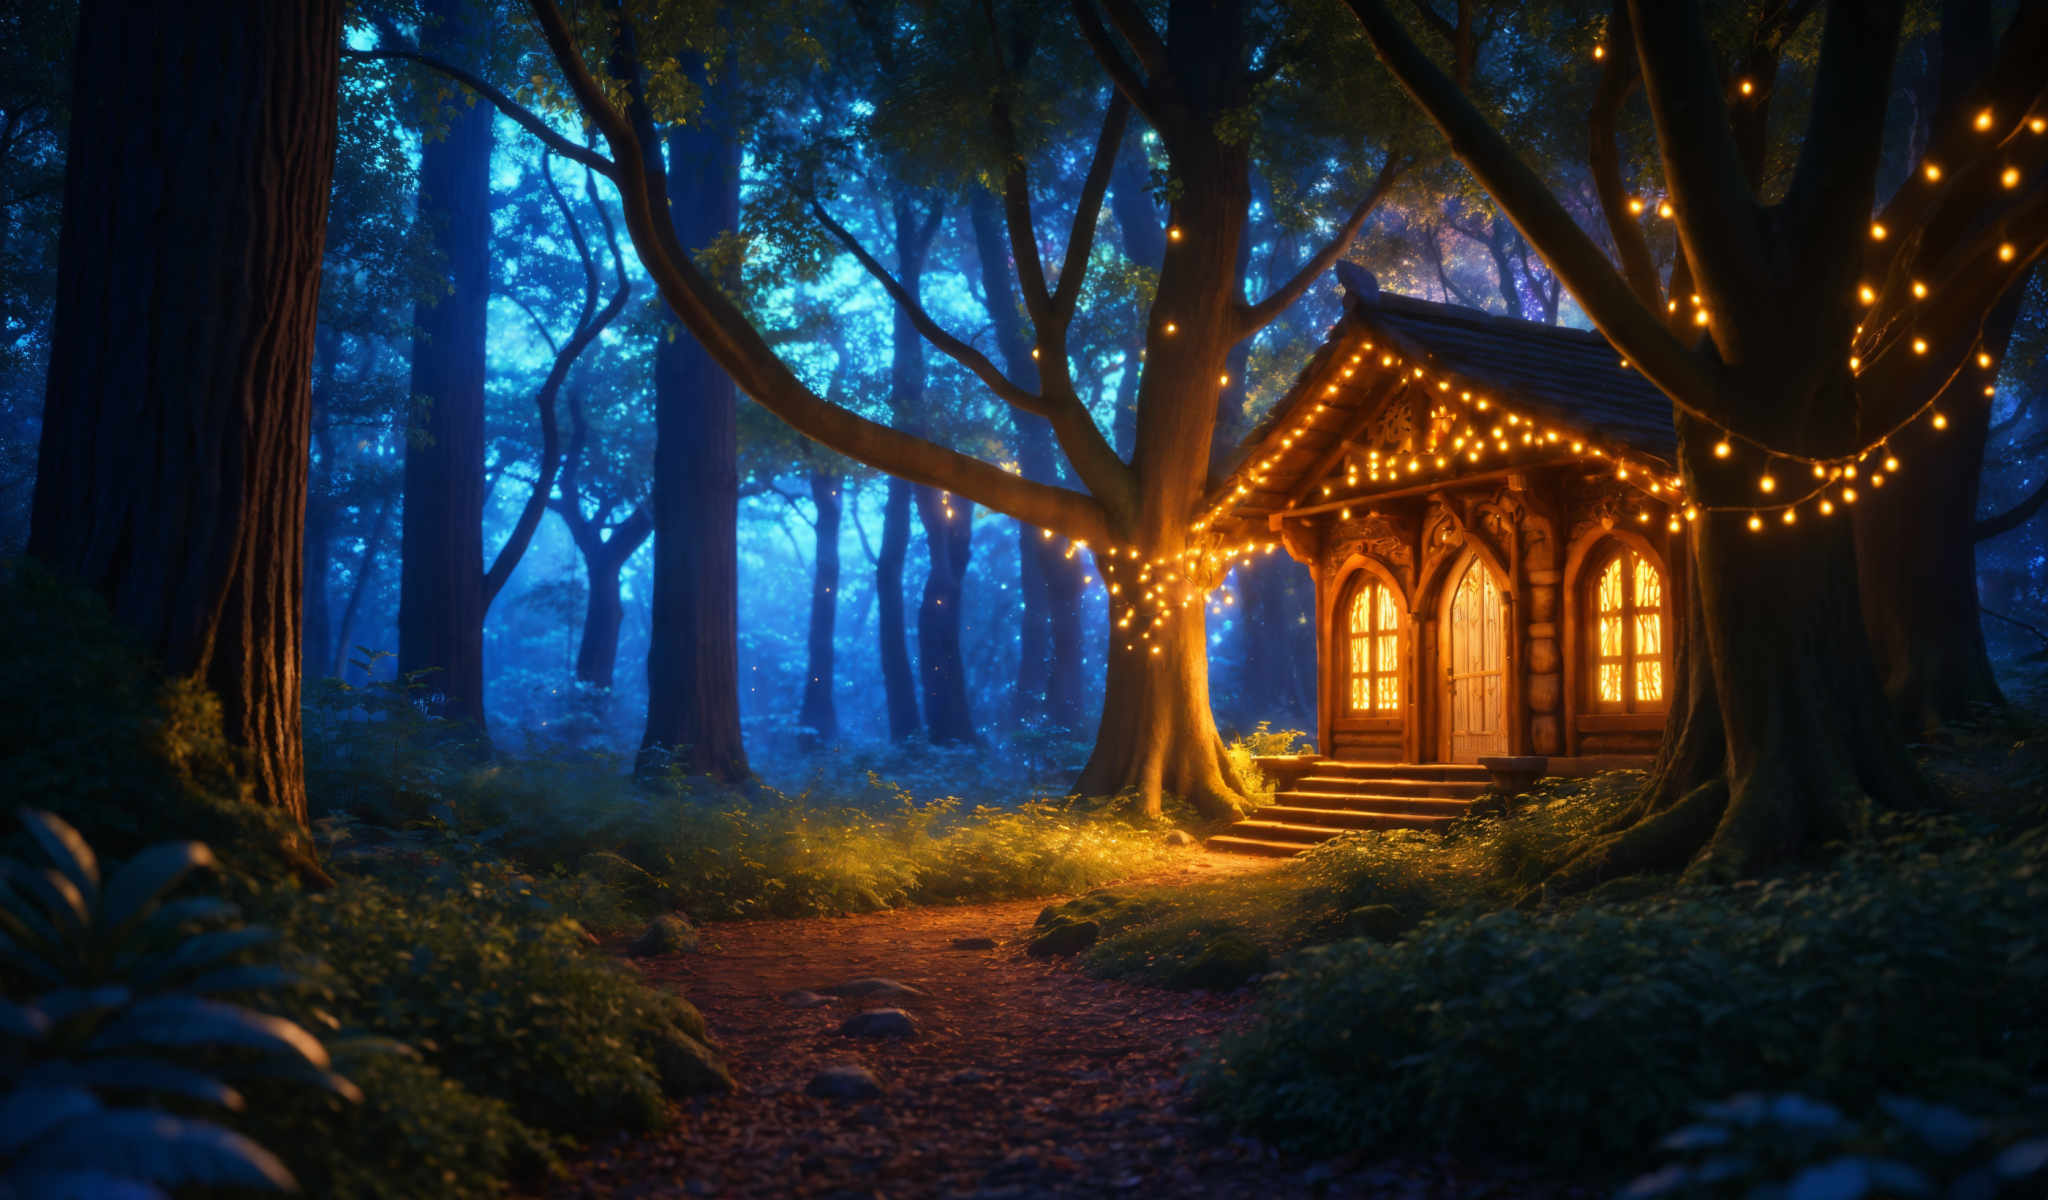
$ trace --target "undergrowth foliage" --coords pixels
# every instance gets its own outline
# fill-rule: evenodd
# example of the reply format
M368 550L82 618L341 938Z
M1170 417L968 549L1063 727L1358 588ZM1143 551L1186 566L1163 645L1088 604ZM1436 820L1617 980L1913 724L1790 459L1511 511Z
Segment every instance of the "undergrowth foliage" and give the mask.
M237 1085L252 1079L316 1089L349 1104L362 1100L356 1085L332 1071L327 1047L297 1023L261 1008L264 998L296 985L296 976L273 963L252 960L276 935L267 928L240 925L237 907L214 896L178 893L186 877L216 865L211 851L198 842L167 843L144 850L103 879L96 855L71 825L47 812L23 809L20 824L45 866L0 859L0 978L10 999L0 1003L0 1194L162 1196L175 1187L293 1190L298 1182L283 1161L255 1141L217 1122L216 1113L241 1113L248 1105Z
M1849 849L1830 869L1754 884L1533 912L1504 911L1434 917L1392 943L1364 938L1304 950L1263 988L1259 1021L1215 1048L1193 1070L1198 1087L1214 1110L1282 1142L1312 1148L1429 1144L1476 1146L1563 1163L1623 1162L1697 1103L1744 1089L1801 1088L1827 1101L1891 1091L2004 1110L2048 1067L2048 955L2039 916L2048 897L2048 830L2010 838L1949 818L1892 816L1874 843Z

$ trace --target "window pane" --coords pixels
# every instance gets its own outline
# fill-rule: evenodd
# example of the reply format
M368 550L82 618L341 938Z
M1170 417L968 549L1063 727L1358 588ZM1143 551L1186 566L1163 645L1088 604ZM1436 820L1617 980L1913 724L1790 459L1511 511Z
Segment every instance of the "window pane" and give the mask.
M1622 618L1618 615L1602 615L1598 622L1598 656L1603 659L1619 658L1623 655L1622 640Z
M1638 701L1652 702L1662 700L1662 683L1661 662L1657 657L1641 658L1636 663L1636 697Z
M1380 585L1376 590L1378 598L1377 602L1378 612L1377 628L1384 633L1390 633L1398 629L1398 613L1392 591L1384 585Z
M1661 607L1661 579L1655 567L1645 558L1633 555L1634 561L1634 594L1635 606L1639 609L1655 609Z
M1635 619L1635 629L1636 637L1635 654L1639 657L1661 657L1661 613L1654 611L1637 613Z
M1622 669L1619 663L1602 663L1599 667L1599 693L1601 701L1605 703L1619 703L1622 699Z
M1377 679L1377 707L1383 711L1392 711L1398 708L1397 677L1387 674Z
M1622 579L1622 563L1620 557L1611 561L1603 572L1599 583L1597 608L1600 614L1618 613L1623 606Z
M1371 587L1360 587L1355 596L1349 612L1349 632L1354 636L1370 633L1371 599Z

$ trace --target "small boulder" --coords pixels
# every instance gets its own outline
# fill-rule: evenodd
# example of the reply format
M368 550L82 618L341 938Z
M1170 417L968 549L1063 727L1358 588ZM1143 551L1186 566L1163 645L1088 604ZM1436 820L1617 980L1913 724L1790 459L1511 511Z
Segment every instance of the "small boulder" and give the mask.
M884 1090L875 1075L865 1067L855 1062L825 1067L816 1073L806 1088L807 1095L820 1098L843 1100L865 1100L880 1096Z
M1415 924L1391 904L1373 904L1356 908L1347 913L1343 921L1344 932L1349 935L1384 942L1396 941Z
M1196 844L1194 836L1185 830L1179 829L1172 829L1165 834L1163 840L1167 846L1181 848L1192 846Z
M806 990L796 990L784 994L781 999L785 1006L797 1009L810 1009L830 1005L836 1002L834 998Z
M925 997L927 993L917 988L890 979L878 977L867 977L837 984L812 989L817 993L842 998L896 997Z
M991 950L996 948L997 944L996 939L987 937L965 937L952 939L950 945L952 949L961 950Z
M1270 954L1265 948L1243 934L1232 931L1216 935L1184 964L1182 981L1192 988L1226 991L1243 985L1253 977L1265 973L1270 965Z
M651 1059L666 1094L677 1097L709 1094L729 1094L737 1091L737 1084L720 1055L700 1040L675 1030L672 1035L659 1039L652 1048Z
M1061 916L1046 925L1026 944L1029 956L1043 958L1076 954L1091 947L1099 938L1102 927L1095 921Z
M695 950L698 944L698 932L680 914L670 913L656 917L641 935L626 947L626 953L633 957L649 957L681 953Z
M839 1031L843 1036L877 1038L908 1038L916 1036L918 1029L916 1020L905 1010L894 1008L884 1008L860 1012L848 1018L841 1024Z

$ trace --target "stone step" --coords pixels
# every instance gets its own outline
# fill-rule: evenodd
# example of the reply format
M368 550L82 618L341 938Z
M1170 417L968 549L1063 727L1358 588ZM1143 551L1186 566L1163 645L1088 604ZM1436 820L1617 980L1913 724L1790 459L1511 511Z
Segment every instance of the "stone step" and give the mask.
M1326 758L1315 762L1310 768L1310 773L1321 777L1336 776L1342 777L1457 782L1489 783L1490 775L1486 769L1475 764L1449 764L1437 763L1413 764L1362 762Z
M1271 812L1277 807L1293 807L1305 809L1455 817L1469 810L1471 800L1457 798L1369 795L1313 792L1295 790L1276 794L1274 806L1260 810L1260 816Z
M1258 811L1255 820L1309 828L1371 829L1424 828L1436 827L1462 814L1463 809L1431 811L1392 811L1344 808L1309 807L1293 803L1271 805Z
M1205 848L1212 852L1245 854L1266 857L1294 857L1308 846L1302 843L1288 842L1273 842L1224 834L1209 838Z
M1341 794L1366 794L1405 796L1429 796L1468 799L1476 798L1486 790L1486 783L1463 781L1441 781L1317 774L1300 777L1289 790Z
M1357 829L1439 828L1451 818L1394 814L1346 813L1334 815L1348 823L1342 825L1300 822L1259 817L1240 822L1230 827L1230 835L1267 841L1315 844Z

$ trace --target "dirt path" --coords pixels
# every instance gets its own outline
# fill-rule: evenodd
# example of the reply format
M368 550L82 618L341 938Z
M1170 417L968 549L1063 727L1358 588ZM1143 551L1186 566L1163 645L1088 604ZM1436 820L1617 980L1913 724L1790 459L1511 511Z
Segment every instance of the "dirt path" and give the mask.
M1405 1164L1281 1164L1267 1147L1207 1130L1188 1106L1178 1074L1191 1039L1211 1037L1245 1015L1247 996L1191 995L1091 979L1068 966L1024 956L1022 938L1046 900L917 909L851 917L737 922L707 927L701 952L641 964L651 981L674 986L700 1007L742 1084L739 1095L690 1102L663 1133L598 1144L554 1194L562 1196L871 1197L1281 1197L1294 1195L1451 1197L1530 1194L1500 1178L1485 1183L1434 1159ZM806 1010L784 1003L783 995L871 976L887 977L927 995L849 999ZM825 1100L805 1093L818 1069L845 1062L869 1067L886 1090L875 1100ZM836 1030L854 1011L899 1006L915 1015L920 1033L910 1040L851 1039ZM1168 879L1200 880L1263 867L1258 861L1196 854ZM953 949L964 938L994 938L996 949Z

